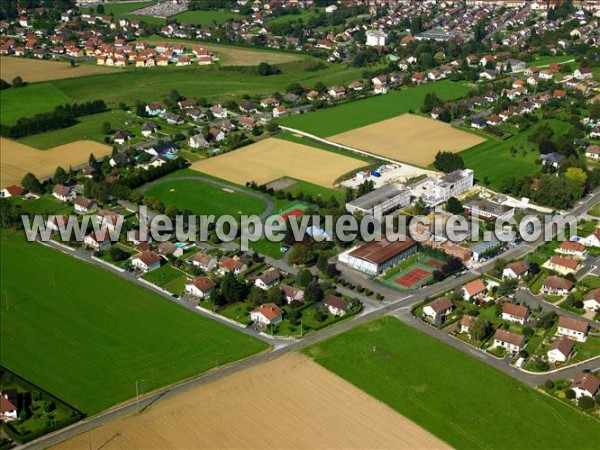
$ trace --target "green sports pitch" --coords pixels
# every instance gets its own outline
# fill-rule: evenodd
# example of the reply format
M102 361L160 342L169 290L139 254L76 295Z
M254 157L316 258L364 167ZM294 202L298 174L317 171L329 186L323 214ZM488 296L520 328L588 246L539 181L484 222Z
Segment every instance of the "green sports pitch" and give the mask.
M386 404L456 448L542 449L553 448L569 448L586 449L596 448L599 429L598 420L582 414L569 406L546 396L468 355L434 339L391 317L386 317L357 327L306 350L317 362Z
M87 414L94 414L136 395L136 385L146 392L198 375L216 366L242 359L268 348L265 343L191 312L109 272L39 244L26 242L23 235L2 233L1 238L2 258L1 273L2 281L0 317L1 322L0 361L2 365Z

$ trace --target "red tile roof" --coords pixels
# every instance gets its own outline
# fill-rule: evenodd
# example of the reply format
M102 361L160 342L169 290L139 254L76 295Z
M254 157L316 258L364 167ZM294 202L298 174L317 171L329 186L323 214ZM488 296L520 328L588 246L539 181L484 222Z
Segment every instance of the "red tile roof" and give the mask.
M280 316L283 315L284 311L276 305L272 303L268 303L260 306L252 312L260 313L266 318L270 321L276 320L275 319Z
M584 333L587 333L589 327L587 323L576 319L564 316L559 316L558 323L558 328L564 328Z

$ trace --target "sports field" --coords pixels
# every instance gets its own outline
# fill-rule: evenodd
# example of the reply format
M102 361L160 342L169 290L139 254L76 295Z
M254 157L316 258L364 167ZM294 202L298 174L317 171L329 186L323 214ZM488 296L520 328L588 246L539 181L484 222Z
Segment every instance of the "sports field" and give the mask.
M562 449L567 448L590 449L597 447L598 423L564 404L541 394L518 381L461 352L422 333L392 317L386 317L357 327L308 349L307 353L320 364L386 404L456 448L543 449L551 448Z
M444 262L435 258L420 254L401 263L395 268L390 270L381 281L388 286L401 290L413 290L429 284L434 280L432 274L435 270L439 270L444 264Z
M364 166L364 162L360 160L297 143L270 138L231 152L194 163L190 168L242 185L249 181L254 181L260 184L267 183L285 176L291 177L329 188L333 186L336 179L341 175Z
M136 379L144 392L202 373L217 365L216 353L221 365L249 356L266 348L264 343L177 306L145 289L104 270L36 243L27 243L21 234L8 235L1 234L2 257L1 273L2 285L0 316L1 323L0 358L1 364L86 413L93 414L136 395Z
M328 139L336 142L396 160L421 166L426 166L433 163L436 153L442 150L456 153L485 141L485 139L470 133L456 129L448 124L432 119L409 114L396 117L332 136Z
M109 73L114 71L114 69L93 64L80 64L72 68L67 61L52 61L18 57L0 57L0 77L9 83L17 76L28 82L34 82L52 80L66 78L80 77L94 74Z
M266 208L266 202L252 196L220 187L206 182L195 180L180 180L175 179L151 186L144 194L145 196L155 198L161 201L166 205L173 205L181 211L188 209L197 215L212 214L219 216L227 214L232 215L247 214L261 214Z
M279 121L283 125L301 130L322 137L331 136L388 119L406 113L419 110L427 93L434 92L443 100L453 100L464 96L471 90L466 83L454 82L448 80L409 88L399 91L391 91L384 95L375 96L362 100L344 104L336 107L323 109L307 114L293 116Z
M447 448L446 444L389 408L305 357L297 354L288 354L275 360L166 399L141 414L111 422L60 444L55 448L66 449L98 448L109 442L107 449L140 449L211 448L259 449L280 448L294 449L325 448L331 449L370 448L436 449Z
M4 187L13 184L19 184L26 173L31 172L40 177L51 176L59 165L66 169L86 163L91 153L100 158L111 153L111 147L97 142L87 141L78 141L41 151L20 143L0 137L0 186Z

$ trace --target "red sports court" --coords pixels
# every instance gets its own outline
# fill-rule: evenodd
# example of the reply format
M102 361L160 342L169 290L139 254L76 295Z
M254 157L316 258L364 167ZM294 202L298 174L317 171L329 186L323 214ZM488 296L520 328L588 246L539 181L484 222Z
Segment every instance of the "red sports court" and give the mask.
M398 278L395 282L400 285L407 288L412 286L420 282L430 276L430 272L420 268L416 268Z

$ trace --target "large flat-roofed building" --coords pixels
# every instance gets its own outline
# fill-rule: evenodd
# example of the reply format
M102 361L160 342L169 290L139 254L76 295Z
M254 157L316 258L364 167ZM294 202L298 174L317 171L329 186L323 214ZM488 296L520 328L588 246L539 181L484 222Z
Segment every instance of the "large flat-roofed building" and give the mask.
M370 215L377 218L381 218L386 212L408 205L410 201L410 191L400 184L389 184L366 194L358 198L346 203L346 210L351 213L359 212L365 215Z
M474 181L474 172L470 169L460 169L447 174L440 178L432 180L426 187L425 202L430 206L435 206L446 201L451 197L459 195L473 187Z
M418 247L417 242L407 237L403 240L398 240L390 241L384 238L382 240L370 242L346 252L339 257L340 262L345 263L352 268L371 275L376 275L397 264L411 255L416 254Z
M464 211L468 214L486 220L493 220L502 219L507 220L514 216L515 212L515 208L510 208L488 200L482 199L478 199L467 202L463 205Z

